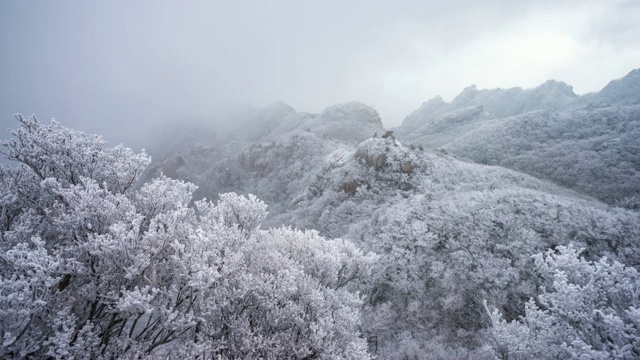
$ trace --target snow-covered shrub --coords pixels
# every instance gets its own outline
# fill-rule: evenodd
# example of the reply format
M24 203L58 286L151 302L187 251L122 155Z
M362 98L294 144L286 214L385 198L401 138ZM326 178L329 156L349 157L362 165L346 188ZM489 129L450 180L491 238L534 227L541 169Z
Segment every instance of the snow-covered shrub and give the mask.
M106 148L100 138L64 128L55 122L46 127L33 118L19 118L23 127L13 132L15 139L3 143L7 157L23 164L15 168L0 166L0 203L2 214L0 225L0 357L5 358L279 358L368 358L366 343L359 335L361 299L353 284L368 277L375 255L366 255L345 240L328 240L315 233L284 228L264 231L258 230L266 214L266 205L253 196L245 197L230 193L221 195L217 205L203 199L190 206L196 186L162 176L132 191L149 159L145 154L135 154L125 147Z
M525 315L520 320L509 322L505 321L496 309L490 313L493 326L490 332L495 353L502 359L555 359L560 358L587 359L631 359L640 357L640 276L634 268L627 267L620 263L603 258L598 261L587 261L579 256L581 252L571 247L558 246L557 252L550 250L543 254L535 255L535 264L541 276L551 284L549 290L543 287L536 299L532 299L526 304Z

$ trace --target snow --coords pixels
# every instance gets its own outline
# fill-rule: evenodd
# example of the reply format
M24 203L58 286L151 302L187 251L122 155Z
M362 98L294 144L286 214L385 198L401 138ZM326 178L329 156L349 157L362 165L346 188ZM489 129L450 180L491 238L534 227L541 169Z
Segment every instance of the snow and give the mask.
M244 124L260 125L237 137L186 145L155 164L155 171L143 173L151 158L121 146L110 148L99 137L21 117L14 141L3 142L6 154L24 165L0 168L0 242L3 264L0 268L1 357L105 357L336 358L397 358L435 356L442 358L493 358L497 356L604 357L614 354L630 357L638 355L637 270L640 266L640 219L637 211L611 206L587 196L591 193L622 194L628 206L637 192L638 104L632 101L638 70L599 94L577 97L568 85L552 80L532 90L468 88L450 104L437 97L423 104L395 133L385 131L376 110L356 102L333 105L319 114L301 113L282 103L250 111ZM517 168L558 182L573 181L574 191L522 173ZM610 341L584 335L600 332ZM569 323L562 319L568 313L577 320Z

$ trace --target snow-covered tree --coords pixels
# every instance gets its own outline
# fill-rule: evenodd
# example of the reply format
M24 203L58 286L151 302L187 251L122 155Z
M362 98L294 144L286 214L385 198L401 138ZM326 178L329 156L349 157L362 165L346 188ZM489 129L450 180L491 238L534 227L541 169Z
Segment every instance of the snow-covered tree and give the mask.
M575 249L571 246L559 246L557 252L550 250L533 258L540 274L550 285L550 289L542 288L542 293L527 303L524 318L510 322L505 321L496 309L490 313L493 326L490 333L495 353L502 359L554 359L561 358L584 359L631 359L640 357L640 276L634 268L627 267L620 263L602 258L598 261L587 261L579 256L581 251Z
M217 205L202 199L190 207L195 185L161 176L133 192L133 187L150 160L146 154L136 154L122 146L107 148L101 138L64 128L55 122L45 126L33 118L18 117L22 128L13 131L14 139L3 142L5 156L22 164L16 167L0 166L0 252L0 358L46 357L71 358L368 358L365 341L359 336L361 298L354 286L368 277L375 255L365 255L348 241L326 239L313 232L304 232L288 228L258 230L266 215L266 205L256 198L223 193Z

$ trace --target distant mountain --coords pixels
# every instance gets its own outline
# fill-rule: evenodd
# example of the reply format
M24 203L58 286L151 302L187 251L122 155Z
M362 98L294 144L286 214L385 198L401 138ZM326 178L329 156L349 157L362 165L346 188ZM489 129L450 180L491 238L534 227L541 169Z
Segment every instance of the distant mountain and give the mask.
M480 163L503 166L548 179L610 203L633 208L640 207L640 128L640 70L633 70L624 78L612 81L599 92L578 96L574 94L571 87L561 82L551 80L532 90L506 89L478 90L474 87L467 88L449 104L437 98L428 101L406 118L401 126L395 130L398 138L407 143L434 149L439 148Z
M573 91L572 87L564 83L553 80L549 80L537 88L524 90L520 88L502 89L478 90L475 85L466 88L449 103L444 102L442 98L438 96L422 104L420 108L405 118L401 127L396 129L399 135L406 135L429 123L431 119L441 117L445 114L467 108L482 108L484 117L499 118L516 115L536 110L563 107L570 103L578 97Z
M383 358L402 358L439 352L442 358L482 356L483 329L490 325L483 300L500 309L509 320L524 314L524 303L548 284L533 275L531 256L545 250L572 243L587 250L582 254L591 260L606 256L640 268L640 213L608 206L588 196L510 169L460 160L444 151L405 145L384 129L376 111L358 102L331 106L318 115L291 111L283 104L256 111L253 120L266 123L259 139L240 134L237 142L217 140L212 144L195 145L171 155L161 166L169 176L195 181L199 196L214 199L222 192L254 193L269 205L269 215L263 226L288 226L319 231L323 236L348 238L364 249L381 255L373 282L361 284L361 292L366 298L362 327L373 352ZM475 139L463 140L478 131L478 141L489 139L486 128L511 129L505 125L513 122L512 136L548 136L551 142L574 138L576 144L592 144L580 137L584 129L592 140L590 123L610 126L610 132L623 133L637 117L633 105L597 107L584 105L565 83L549 82L533 90L482 90L470 88L450 104L437 97L427 102L398 128L397 135L437 141L461 152L479 151L454 147L455 141L472 146ZM601 135L593 152L612 157L629 138L610 139L607 134ZM506 144L498 132L494 132L493 145ZM537 147L539 141L523 142L521 146ZM566 158L558 170L569 169ZM549 107L561 107L558 117ZM513 151L505 147L500 153L509 154ZM578 158L567 151L568 159ZM561 153L552 153L556 162Z
M268 222L272 225L286 224L299 228L313 228L330 237L345 237L354 241L362 248L381 255L376 281L364 290L370 303L363 325L366 334L376 339L375 347L382 350L383 358L402 358L401 339L411 338L422 354L430 353L427 343L434 340L471 348L477 347L479 330L486 326L486 313L481 300L487 299L510 318L521 316L524 302L542 285L529 275L531 256L546 249L571 243L589 249L583 255L593 259L604 255L632 264L640 265L640 257L634 253L638 247L635 238L640 235L640 217L633 211L612 208L550 183L507 169L464 162L442 153L407 148L392 138L370 138L355 148L340 148L328 155L308 173L300 173L294 177L304 178L306 187L286 210L273 215Z
M347 144L355 145L376 133L380 133L384 131L382 122L379 115L373 108L357 102L350 102L336 105L327 108L320 114L297 113L285 118L278 127L275 128L273 132L266 135L266 138L273 138L279 135L288 134L296 132L307 132L312 133Z
M152 171L151 176L162 171L165 175L191 181L201 186L197 193L201 197L216 198L218 193L229 191L258 194L271 205L271 213L284 208L304 187L312 170L327 155L337 148L354 146L377 133L381 134L385 131L378 113L372 108L358 102L350 102L329 107L320 114L297 112L287 105L278 103L251 112L250 116L244 116L239 119L229 119L234 123L240 123L248 132L234 132L232 136L222 137L210 142L189 145L162 160Z
M631 72L621 79L613 80L608 84L598 93L598 97L602 100L606 100L613 103L626 102L636 103L640 102L640 68L631 71Z
M188 340L184 354L232 356L231 342L248 358L279 353L308 358L323 358L324 344L336 344L336 354L356 353L355 358L366 358L364 338L373 359L636 358L640 355L640 272L640 73L635 70L596 93L578 96L563 82L549 81L534 89L466 89L449 104L438 97L425 102L394 132L385 130L377 110L357 102L333 105L318 114L302 113L279 101L264 108L245 107L216 115L216 120L183 121L170 131L158 126L159 140L150 150L155 159L145 180L164 174L159 180L130 191L150 159L121 146L106 149L99 137L18 116L23 127L14 132L15 139L2 142L5 156L24 163L19 167L0 167L0 235L3 257L0 306L4 352L14 359L50 343L57 347L42 356L83 353L97 344L136 351L152 357L154 347L171 358L173 339ZM195 186L168 177L197 184L196 198L222 199L221 204L190 203ZM257 195L268 207L253 197L243 198L226 192ZM35 337L19 339L30 331ZM256 231L259 226L278 229Z

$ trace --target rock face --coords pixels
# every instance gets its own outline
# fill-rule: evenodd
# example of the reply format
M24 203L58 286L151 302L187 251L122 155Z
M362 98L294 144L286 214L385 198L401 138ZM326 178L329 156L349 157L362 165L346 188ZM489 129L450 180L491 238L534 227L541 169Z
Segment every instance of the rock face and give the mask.
M343 183L342 188L343 191L351 196L354 196L360 184L357 180L353 180Z
M368 139L359 144L355 151L353 156L356 161L377 171L382 170L385 166L390 168L390 171L398 173L411 174L415 168L411 156L411 152L405 148L391 136L386 138L378 138L376 137Z
M402 172L406 174L411 174L413 171L413 165L411 161L405 161L400 164Z
M358 146L354 155L355 159L362 163L374 168L376 171L381 169L386 164L387 155L385 149L388 148L388 143L385 139L371 138L363 142Z

